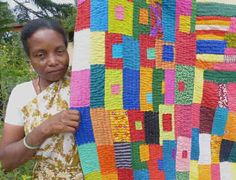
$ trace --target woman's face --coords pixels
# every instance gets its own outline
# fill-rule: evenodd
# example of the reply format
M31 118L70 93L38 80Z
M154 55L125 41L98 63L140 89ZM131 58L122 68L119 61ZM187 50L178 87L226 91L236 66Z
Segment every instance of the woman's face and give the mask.
M56 81L57 81L62 78L65 74L67 70L69 62L69 58L68 54L62 35L56 31L55 31L51 29L41 29L37 31L27 40L27 41L29 49L29 56L33 67L40 77L42 81L43 80L49 83Z

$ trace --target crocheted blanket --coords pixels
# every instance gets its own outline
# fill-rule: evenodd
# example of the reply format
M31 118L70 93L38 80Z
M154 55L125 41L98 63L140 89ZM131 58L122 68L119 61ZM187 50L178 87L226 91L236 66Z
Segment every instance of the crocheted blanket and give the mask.
M80 126L76 134L76 141L85 179L106 179L110 180L117 179L127 180L132 179L165 179L169 180L202 179L206 180L215 179L227 180L236 178L236 0L78 0L78 10L74 38L74 55L72 65L71 96L71 108L80 110L81 118Z

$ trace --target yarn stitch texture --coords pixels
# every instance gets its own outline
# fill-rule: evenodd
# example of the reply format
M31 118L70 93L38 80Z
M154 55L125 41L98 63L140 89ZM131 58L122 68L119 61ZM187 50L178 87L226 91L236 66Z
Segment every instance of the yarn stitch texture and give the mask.
M215 179L227 180L236 179L236 0L231 0L79 0L74 37L74 52L72 66L71 91L70 107L80 112L81 122L75 136L83 172L85 179L98 180L116 180L136 180L161 179L172 180L177 179L181 180L194 179L206 180Z

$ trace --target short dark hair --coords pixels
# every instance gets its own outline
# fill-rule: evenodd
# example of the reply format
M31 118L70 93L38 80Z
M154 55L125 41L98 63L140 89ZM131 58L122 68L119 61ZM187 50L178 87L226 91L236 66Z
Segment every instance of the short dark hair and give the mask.
M61 25L60 25L58 21L51 19L36 19L29 21L23 28L21 32L21 41L23 45L23 47L27 55L29 56L29 48L27 42L28 39L37 31L41 29L51 29L61 34L62 36L66 47L68 46L68 42L66 34L64 30Z

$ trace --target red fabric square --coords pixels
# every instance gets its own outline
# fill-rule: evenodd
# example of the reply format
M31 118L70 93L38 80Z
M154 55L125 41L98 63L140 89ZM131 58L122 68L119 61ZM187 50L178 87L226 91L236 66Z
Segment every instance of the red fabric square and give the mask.
M162 115L163 125L163 130L166 131L172 131L172 114L164 114Z
M149 147L149 151L150 159L155 160L159 159L163 159L163 151L161 146L156 144L150 144Z
M182 150L182 158L186 159L188 157L188 153L185 149L183 152Z
M177 64L186 65L195 65L196 57L196 35L193 33L189 34L178 32L176 34L176 62Z
M200 110L200 133L206 133L211 134L212 130L212 126L215 112L215 110L207 107L201 107Z
M113 58L112 55L112 45L115 44L121 44L122 42L122 36L123 35L119 34L106 33L106 39L105 37L106 45L106 51L105 55L106 60L105 64L106 68L118 69L122 69L123 65L123 59L121 58Z
M192 105L192 119L191 117L192 121L192 128L199 128L200 118L200 104L194 103Z
M144 128L141 130L136 130L135 122L138 121L142 122L142 126L144 127L144 114L143 112L136 110L129 110L128 113L128 118L130 127L131 137L131 141L133 142L144 141L145 139L145 137Z
M77 14L75 26L75 31L79 31L83 29L89 28L90 26L90 0L85 0L83 3L79 4L77 10Z
M178 91L180 92L184 92L185 90L185 82L184 81L180 81L179 83L178 81Z
M123 168L125 169L120 169L116 170L118 171L118 179L127 180L133 180L134 178L133 174L133 170L131 169L127 169Z
M209 107L210 108L215 109L218 105L219 98L218 89L218 85L216 83L208 81L206 81L204 82L203 91L203 97L201 106Z
M151 48L155 48L155 37L152 37L148 35L144 35L140 34L140 57L141 55L140 60L141 60L140 65L143 67L148 67L152 68L155 67L155 62L156 62L155 58L154 60L148 60L147 55L147 49Z

